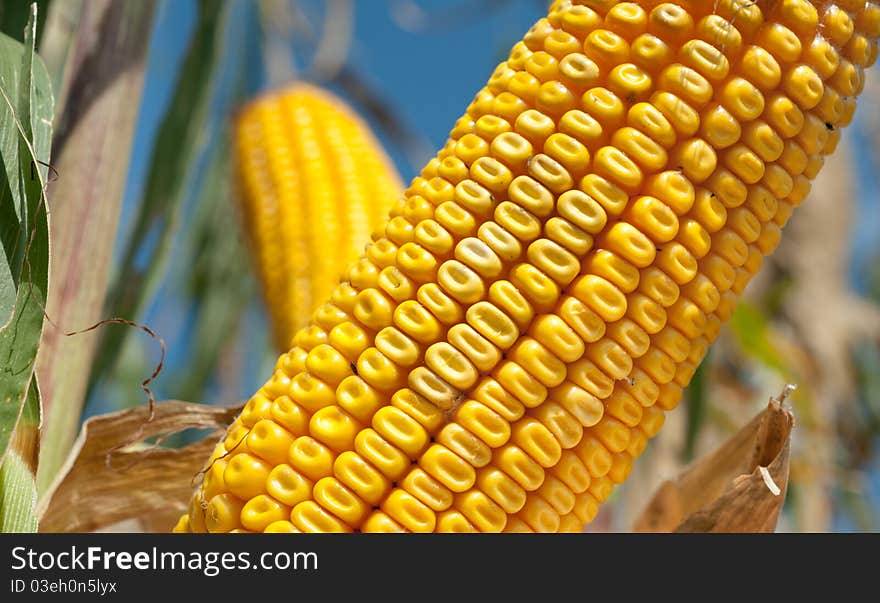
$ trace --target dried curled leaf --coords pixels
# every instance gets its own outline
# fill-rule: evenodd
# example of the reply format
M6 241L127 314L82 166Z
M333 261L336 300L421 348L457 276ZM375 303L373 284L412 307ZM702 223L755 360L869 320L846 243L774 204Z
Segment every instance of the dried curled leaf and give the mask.
M135 520L143 531L169 531L186 506L192 489L192 478L203 469L202 465L213 449L221 432L241 412L241 407L214 407L177 401L166 401L154 405L154 416L150 421L150 409L145 406L94 417L85 422L70 454L53 486L41 502L38 512L41 532L85 532L104 529L126 520ZM190 429L218 431L196 443L176 450L143 443L149 438L166 436Z
M633 529L637 532L770 532L775 530L778 515L785 498L789 472L790 438L795 416L783 405L789 387L779 400L771 399L767 407L718 449L687 467L677 478L663 483L636 521Z

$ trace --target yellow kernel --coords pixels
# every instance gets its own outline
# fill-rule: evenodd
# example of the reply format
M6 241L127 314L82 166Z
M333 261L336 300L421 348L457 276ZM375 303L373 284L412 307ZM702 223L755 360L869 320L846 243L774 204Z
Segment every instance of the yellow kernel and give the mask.
M432 444L420 457L419 464L424 470L453 492L464 492L473 486L476 478L474 467L446 447L440 444Z
M572 382L565 382L551 392L550 396L572 415L582 426L589 427L596 424L601 418L604 413L604 407L601 401L595 396Z
M626 299L621 291L607 280L597 276L588 274L578 278L573 282L570 293L588 306L609 323L622 318L626 311Z
M665 171L654 175L647 179L645 183L644 194L652 196L661 201L673 210L677 215L683 215L689 211L694 203L695 191L692 182L676 169L672 171Z
M788 95L801 109L806 110L814 108L820 101L824 92L824 84L816 72L806 65L798 65L786 72L782 80L782 88ZM841 90L843 94L847 93Z
M284 505L275 500L271 497L266 495L259 495L246 503L242 509L241 514L241 522L243 527L247 529L259 532L263 531L271 524L277 521L285 521L289 516L291 510L289 506Z
M643 196L637 198L628 208L624 215L626 219L644 233L656 243L663 243L674 239L679 229L679 221L672 209L655 197Z
M369 342L366 332L353 322L344 322L332 329L329 334L329 342L332 347L341 353L350 361L356 360L361 353L369 346Z
M473 397L477 400L509 422L519 419L525 413L525 406L512 394L502 387L500 383L493 378L483 378L473 391Z
M228 465L228 462L215 453L212 457L209 468L205 473L204 479L201 490L204 497L207 500L218 494L231 490L225 479L225 472ZM257 479L253 479L252 474L248 473L242 475L244 483L259 486L259 476L256 474ZM220 452L221 456L225 451L224 447ZM258 491L262 491L261 485ZM241 454L237 456L245 456Z
M575 138L561 131L550 136L544 144L544 153L548 156L561 164L572 177L581 177L587 170L590 163L590 155L587 147Z
M538 420L552 435L563 449L570 449L580 442L583 432L583 428L580 422L562 406L552 401L548 401L531 411L531 416Z
M560 25L566 31L582 39L591 31L602 24L602 19L597 13L586 6L578 5L573 5L562 12Z
M505 228L495 222L487 221L480 226L478 234L478 238L487 245L503 261L508 262L519 258L522 252L522 246L518 239Z
M454 198L459 207L475 213L479 215L488 215L494 205L491 193L485 188L473 180L467 179L462 181L455 187L454 194ZM458 216L451 216L458 220L466 219L465 213L461 212L456 212ZM448 221L446 227L458 231Z
M222 494L213 497L208 503L204 513L204 521L207 531L212 533L227 532L240 527L240 514L245 502L230 494Z
M273 401L263 395L257 394L251 398L242 410L239 419L240 422L247 427L252 427L258 420L269 417L273 405Z
M640 35L633 40L630 51L630 59L637 65L648 72L654 74L670 63L672 53L671 48L662 40L654 35L645 33Z
M502 357L499 349L470 326L466 324L457 324L450 329L447 335L447 341L464 354L474 365L478 371L490 371Z
M491 465L480 470L477 474L476 486L508 514L517 513L525 503L527 496L525 490L513 479L503 471Z
M608 28L623 36L630 36L637 32L644 31L647 24L647 15L644 9L634 2L618 2L613 5L605 16L605 23Z
M713 254L708 256L701 261L701 269L720 291L724 291L730 288L735 279L735 272L733 267L719 255ZM759 223L753 241L757 236L760 231L760 224ZM752 214L746 210L741 210L745 213Z
M697 269L697 261L691 253L680 243L674 241L665 245L656 256L656 261L655 265L668 275L676 283L680 285L690 281Z
M667 317L663 306L648 296L642 293L635 293L628 298L628 316L648 334L654 333L662 329L666 322ZM672 285L673 289L673 293L677 294L678 290L674 283L666 277L664 281Z
M555 280L560 285L565 286L579 273L580 269L578 258L559 245L547 239L539 239L528 246L527 259L539 269Z
M698 108L704 106L713 97L713 89L709 81L694 69L680 64L673 64L662 71L659 77L658 88L666 92L671 93Z
M539 219L530 212L516 204L508 201L503 201L496 208L494 216L497 223L522 241L527 242L533 240L539 236L541 231L541 223Z
M604 333L605 327L605 323L602 317L588 307L577 298L569 296L565 296L560 302L556 310L559 315L578 335L582 339L587 343L598 340Z
M368 533L403 533L407 531L405 528L382 511L374 511L366 520L361 527L361 532Z
M578 257L584 256L592 247L594 241L592 236L585 231L568 220L558 216L549 219L545 224L544 229L548 239L558 244Z
M355 440L355 449L358 454L375 467L386 477L391 480L398 480L409 467L411 463L409 458L399 449L389 443L373 429L367 428L360 431Z
M512 132L506 132L495 137L491 144L491 150L496 157L508 167L517 170L522 170L532 155L532 147L531 143L519 134Z
M588 347L586 351L586 356L607 375L613 379L623 379L632 369L633 364L632 359L627 353L625 349L607 336Z
M436 515L432 510L407 491L396 488L381 505L382 510L395 520L412 532L433 532L436 525Z
M627 317L608 326L607 331L608 336L622 346L631 357L636 358L644 354L650 342L647 332L643 329L635 322Z
M407 475L401 483L403 489L436 512L444 511L452 505L453 501L453 495L451 491L420 468L413 468Z
M564 380L566 371L564 363L560 360L544 346L530 337L523 337L509 351L507 356L547 387L554 387Z
M592 86L596 84L600 77L600 71L596 63L584 55L578 52L572 52L560 59L559 70L562 78L569 86L569 87L579 91Z
M612 461L611 453L600 440L598 434L586 435L574 451L587 469L592 479L600 478L608 473L611 467ZM613 419L609 419L602 431L604 437L611 436L615 439L629 440L629 430L617 421ZM613 434L612 430L619 431Z
M694 70L707 79L715 81L720 81L727 77L730 65L727 59L721 51L708 43L697 39L693 39L686 42L679 51L679 55L683 63Z
M514 130L525 138L534 146L539 148L543 146L544 142L555 130L555 123L553 119L546 115L534 109L528 109L519 115L514 125Z
M660 393L657 399L657 407L666 411L674 410L680 402L682 397L683 391L681 386L675 383L669 383L660 387Z
M578 39L570 33L556 29L544 40L544 49L556 58L561 60L564 57L577 52L581 49L581 45Z
M595 436L605 449L612 454L623 451L629 445L630 431L628 427L615 418L605 415L597 424L587 430L590 434ZM579 454L585 465L589 468L591 464L595 462L595 459L587 459L581 454ZM604 471L603 475L611 469L609 457L608 468L602 467ZM595 478L600 476L595 474L594 476L591 469L591 474ZM585 434L584 441L588 440Z
M351 451L345 451L334 461L333 472L338 480L369 504L377 504L387 493L391 487L390 481L379 471L361 457L358 453Z
M387 327L379 332L375 338L376 348L384 355L397 365L404 367L408 367L413 365L420 359L421 353L420 347L411 339L394 327Z
M771 53L778 62L789 63L796 61L800 56L802 49L801 41L796 34L784 25L780 23L767 23L758 31L757 44L764 49Z
M629 198L628 193L615 184L599 175L594 173L589 173L580 182L579 188L589 196L600 204L605 211L613 215L619 215L625 208Z
M625 293L633 291L638 285L640 276L639 271L634 265L619 255L606 249L597 249L587 257L583 264L584 271L606 279Z
M649 238L633 225L626 222L618 222L611 227L603 238L601 246L617 254L637 267L642 268L649 266L654 260L656 253L656 248Z
M518 206L536 216L544 217L551 213L554 207L554 198L552 193L539 182L528 176L520 176L513 180L508 191L509 199ZM552 136L565 136L555 134Z
M569 135L590 149L598 148L606 139L603 128L597 120L589 114L579 110L572 110L565 113L559 121L559 132ZM548 141L552 135L552 131L545 137Z
M484 297L486 291L484 281L480 275L458 260L448 260L441 265L437 276L437 282L443 290L456 300L464 304L475 303Z
M527 491L534 491L542 484L545 476L544 469L519 447L512 444L508 444L496 451L495 456L495 465Z
M552 33L554 29L551 23L546 18L542 18L527 32L523 40L528 48L532 50L537 50L542 47L546 38Z
M244 500L250 499L266 491L266 480L272 468L270 464L255 456L247 453L241 453L231 457L226 464L222 476L225 484L229 492Z
M436 437L436 441L443 445L473 466L477 468L486 466L491 461L492 451L488 446L473 434L457 423L448 423Z
M576 107L577 103L577 97L560 81L545 81L539 88L536 100L536 105L537 109L551 116L558 117L567 111Z
M630 157L617 147L611 146L604 146L597 151L593 164L593 168L596 175L606 178L615 183L625 190L635 192L641 184L643 179L643 173L641 169Z
M534 311L530 303L510 281L500 280L492 283L489 290L489 301L504 312L512 319L519 329L525 328L531 321L534 315Z
M722 149L730 146L739 140L741 133L741 127L739 121L726 109L720 105L716 106L704 113L700 133L705 139L717 149Z
M528 173L539 182L555 193L559 194L566 190L570 189L574 184L572 177L562 164L546 154L536 154L528 161Z
M489 446L496 448L504 444L510 438L510 424L500 415L485 405L474 400L469 400L462 405L457 412L456 419L460 424L478 437Z
M647 28L649 32L677 45L685 41L690 34L694 26L693 19L686 9L673 3L662 3L652 9L648 18Z
M391 399L391 405L401 410L417 421L423 427L429 432L435 431L444 422L443 411L425 399L419 396L413 391L406 389L402 389L395 392Z
M717 252L734 267L739 267L744 263L748 255L748 247L744 240L735 232L731 229L725 228L716 235Z
M293 435L269 419L264 419L257 422L246 437L247 450L255 454L271 464L281 464L287 459L287 451L294 439Z
M585 491L589 486L592 478L588 470L576 453L570 450L564 450L559 462L551 470L552 475L563 483L572 493L577 494Z
M559 513L545 500L539 496L529 497L526 504L517 516L536 532L541 533L549 532L554 533L558 532L561 520Z
M510 281L537 310L548 310L558 299L560 294L559 285L532 264L522 263L514 267L510 276Z
M653 94L650 102L660 111L673 127L678 135L685 137L692 136L698 131L700 123L700 117L696 110L683 99L670 92L660 91Z
M633 459L630 455L622 452L614 455L613 460L612 467L608 475L612 482L616 484L621 484L628 478L632 469Z
M696 304L689 299L681 296L679 300L668 309L668 316L669 324L673 326L683 333L686 337L696 338L701 334L706 322L706 315Z
M781 69L775 58L766 50L758 46L748 46L739 65L745 79L752 83L760 89L766 91L771 91L779 85L781 78Z
M499 532L503 530L507 520L507 514L487 496L479 490L473 490L466 493L457 495L455 501L455 505L473 526L483 532Z
M602 399L606 398L612 392L614 385L614 381L606 373L590 360L585 357L569 365L568 378L575 384L596 397Z
M584 43L585 53L603 68L608 68L626 61L629 52L629 48L626 40L611 31L603 29L595 29L588 34Z

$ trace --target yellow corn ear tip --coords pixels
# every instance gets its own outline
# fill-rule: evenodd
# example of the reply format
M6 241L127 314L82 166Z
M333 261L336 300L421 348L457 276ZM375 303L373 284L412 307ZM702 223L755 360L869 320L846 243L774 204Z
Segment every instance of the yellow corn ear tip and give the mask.
M404 188L393 164L366 122L342 99L316 85L298 82L253 99L236 113L233 130L238 208L253 252L277 350L287 349L297 331L308 324L318 301L329 298L333 283L332 275L343 272L386 218L388 210ZM335 319L327 308L323 317ZM337 320L347 317L337 309Z
M499 67L453 128L448 143L411 183L361 256L304 327L218 448L222 455L195 493L177 531L424 532L504 531L509 532L579 531L592 520L659 430L754 274L779 242L783 225L809 194L810 182L850 121L880 34L880 2L697 0L627 2L557 0ZM264 251L267 257L284 256L287 241L305 241L289 231Z

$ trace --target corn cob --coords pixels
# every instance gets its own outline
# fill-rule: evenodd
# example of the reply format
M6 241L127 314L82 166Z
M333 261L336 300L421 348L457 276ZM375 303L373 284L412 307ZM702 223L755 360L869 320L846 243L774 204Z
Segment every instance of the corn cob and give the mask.
M277 364L275 373L245 407L211 457L203 480L175 531L365 532L582 531L663 424L746 285L778 243L782 229L852 117L866 67L876 61L880 3L873 1L744 0L635 2L557 0L498 68L453 129L447 144L412 183L368 248Z
M235 124L235 147L240 208L252 245L277 349L287 350L296 331L307 325L313 306L330 295L333 284L332 275L338 275L360 253L373 230L381 225L388 210L404 188L393 166L367 126L342 100L313 85L298 83L259 98L243 108Z

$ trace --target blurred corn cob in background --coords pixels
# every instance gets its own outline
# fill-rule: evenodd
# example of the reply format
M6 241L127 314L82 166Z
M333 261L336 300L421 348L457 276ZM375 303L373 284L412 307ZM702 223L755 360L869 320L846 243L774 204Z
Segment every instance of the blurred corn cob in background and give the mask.
M296 331L307 325L314 306L329 296L337 276L362 252L371 232L380 226L404 187L389 158L366 124L346 103L331 93L310 84L296 83L254 100L242 109L235 125L235 149L238 183L238 199L257 265L277 350L287 350Z
M456 125L446 146L412 183L372 242L278 362L275 373L255 395L218 445L177 531L579 531L589 522L674 407L744 288L779 242L782 229L853 115L865 68L876 60L880 5L874 1L808 2L804 0L628 2L558 0L503 62ZM301 242L303 235L287 230L283 235Z

